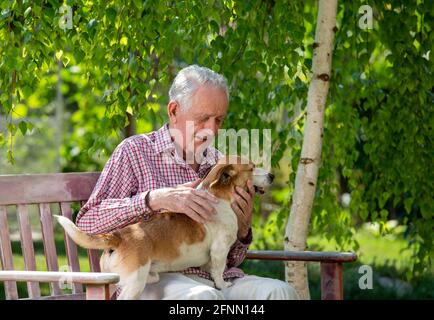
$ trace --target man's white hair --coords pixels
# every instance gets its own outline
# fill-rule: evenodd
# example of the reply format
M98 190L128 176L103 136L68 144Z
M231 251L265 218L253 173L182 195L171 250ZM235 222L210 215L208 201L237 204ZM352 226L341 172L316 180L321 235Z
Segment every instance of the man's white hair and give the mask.
M229 92L227 82L224 76L221 75L208 68L195 65L191 65L179 71L173 82L169 91L169 96L171 101L175 101L179 103L182 111L188 110L191 106L193 96L200 86L205 85L211 85L220 88L225 91L226 95L229 101Z

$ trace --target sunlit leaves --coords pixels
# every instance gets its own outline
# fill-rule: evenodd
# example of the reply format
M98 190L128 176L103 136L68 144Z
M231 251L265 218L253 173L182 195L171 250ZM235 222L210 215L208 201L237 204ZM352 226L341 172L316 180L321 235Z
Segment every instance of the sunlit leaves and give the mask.
M403 1L396 11L392 5L387 10L379 0L371 4L378 13L374 29L362 32L354 23L359 4L341 5L341 26L336 36L336 47L333 59L333 70L336 80L331 82L329 101L333 103L331 112L326 112L326 123L323 154L323 166L320 170L320 185L325 191L318 199L318 214L329 202L335 203L331 195L339 195L330 186L336 181L351 194L350 212L359 216L362 221L396 219L408 226L409 239L417 258L414 264L419 265L427 258L426 253L433 250L433 219L427 219L427 208L432 206L433 181L432 160L433 143L432 138L433 99L426 96L431 94L434 83L432 60L423 59L420 50L426 43L427 36L433 33L428 21L433 21L433 14L426 11L428 4L406 7ZM319 228L325 230L331 214L317 220ZM414 17L424 11L424 28ZM415 38L421 42L419 49L414 44ZM416 223L422 220L426 223Z
M33 122L43 116L55 116L59 90L64 99L67 139L61 148L63 169L72 171L99 170L112 150L125 136L128 114L136 117L138 134L155 129L165 120L168 88L177 71L185 65L196 63L206 66L225 75L230 83L230 107L224 127L240 128L272 129L273 145L272 164L277 165L282 158L288 157L290 191L295 178L294 173L298 165L308 84L310 80L317 6L315 1L156 1L67 1L73 12L72 30L59 28L58 2L0 1L0 113L7 121L6 130L0 133L0 145L5 145L5 155L12 163L14 140L18 133L29 135ZM351 243L352 227L362 221L397 218L409 226L409 237L415 245L417 262L425 261L426 253L433 249L432 198L434 177L432 168L433 86L432 46L434 42L432 1L418 2L398 1L385 4L381 1L371 1L375 15L374 30L362 30L357 27L359 6L367 2L361 1L340 1L330 91L327 102L323 152L315 202L312 230L338 239L344 244ZM341 193L348 193L351 198L348 207L342 207Z

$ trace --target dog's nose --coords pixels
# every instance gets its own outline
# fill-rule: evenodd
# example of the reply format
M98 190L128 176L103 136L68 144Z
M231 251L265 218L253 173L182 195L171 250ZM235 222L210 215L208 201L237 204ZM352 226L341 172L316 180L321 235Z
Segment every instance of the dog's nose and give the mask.
M270 183L273 182L275 176L271 173L268 173L268 176Z

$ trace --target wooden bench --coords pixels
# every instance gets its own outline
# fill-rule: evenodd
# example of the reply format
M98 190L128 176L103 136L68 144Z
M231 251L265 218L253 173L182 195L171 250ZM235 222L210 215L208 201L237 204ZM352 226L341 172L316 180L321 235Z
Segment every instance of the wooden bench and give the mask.
M90 272L80 272L79 257L77 247L73 241L63 233L63 240L69 268L67 272L59 271L59 267L54 228L53 214L60 214L69 218L73 217L73 205L79 208L87 201L99 177L99 172L81 173L42 174L22 175L0 175L0 255L2 267L0 274L0 283L4 281L4 286L6 299L20 299L16 282L27 282L28 299L109 299L109 286L119 282L118 274L100 272L99 261L100 253L96 250L87 250ZM277 251L248 251L247 259L314 261L320 262L321 276L321 299L343 299L343 263L355 261L357 257L354 253L346 252L311 252L307 251L299 252ZM42 239L47 271L37 271L34 246L32 235L30 207L36 205L41 227ZM8 210L16 213L22 255L24 259L25 270L15 272L10 229L8 225ZM50 296L41 296L40 283L49 283L50 289ZM62 290L61 285L65 280L72 285L72 292L65 294Z

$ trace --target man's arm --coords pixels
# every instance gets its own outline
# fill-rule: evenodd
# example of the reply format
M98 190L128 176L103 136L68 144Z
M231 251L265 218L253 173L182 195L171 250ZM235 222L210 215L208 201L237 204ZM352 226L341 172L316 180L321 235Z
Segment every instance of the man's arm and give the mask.
M228 255L227 264L228 267L237 267L244 261L248 248L250 245L252 241L252 232L251 227L246 237L242 239L237 239L235 243L232 246Z
M236 188L235 192L233 196L235 200L231 205L238 218L238 229L237 240L232 246L228 255L228 267L236 267L240 265L245 258L248 248L252 241L252 231L251 227L253 210L253 198L255 193L253 184L251 180L247 181L248 191L245 191L241 188Z
M129 141L123 141L115 150L105 166L89 199L85 205L81 208L76 221L77 226L85 232L93 234L107 233L127 225L136 221L141 217L149 218L151 214L151 210L146 206L145 201L146 192L136 194L138 186L138 182L136 178L131 160ZM151 171L146 166L142 169ZM151 177L150 172L147 176Z
M134 162L133 148L128 145L128 141L124 141L116 149L104 168L93 192L85 206L81 209L76 222L78 227L88 233L97 234L110 232L135 222L141 218L148 219L156 212L167 211L183 213L200 222L208 220L216 213L214 207L209 205L209 201L217 202L216 198L208 193L192 188L193 184L189 183L173 188L159 188L153 183L155 178L152 169L142 160L139 165ZM146 185L140 189L146 191L137 194L138 184L138 178Z

